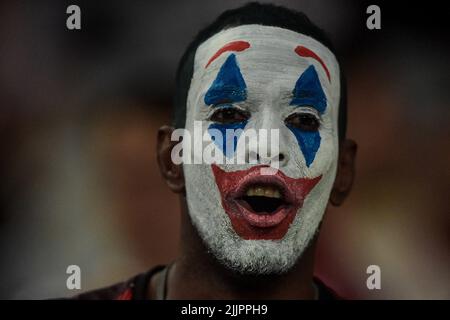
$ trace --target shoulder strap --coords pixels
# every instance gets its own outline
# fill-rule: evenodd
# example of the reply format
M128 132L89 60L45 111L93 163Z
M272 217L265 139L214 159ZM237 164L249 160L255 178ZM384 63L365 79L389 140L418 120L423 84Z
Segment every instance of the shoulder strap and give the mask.
M132 279L133 291L133 300L146 300L147 296L148 286L152 277L162 271L166 270L166 266L162 265L158 265L147 272L140 274L136 276Z
M162 270L158 276L159 277L159 281L157 281L156 286L156 300L165 300L166 298L167 286L167 282L169 266L167 266Z

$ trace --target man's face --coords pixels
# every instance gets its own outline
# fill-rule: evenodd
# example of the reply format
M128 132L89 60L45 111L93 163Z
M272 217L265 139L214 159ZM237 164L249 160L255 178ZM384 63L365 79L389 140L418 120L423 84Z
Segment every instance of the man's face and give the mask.
M262 163L272 157L278 158L278 170L266 172L264 164L198 164L184 164L187 202L192 222L213 255L226 266L240 273L265 274L285 272L292 267L304 251L316 232L326 208L336 172L338 152L338 130L337 126L340 85L338 64L333 54L319 42L307 36L283 28L255 25L245 25L225 30L213 36L200 45L195 55L193 75L187 101L186 129L193 133L194 121L202 121L202 131L210 133L215 131L259 129L277 130L279 139L278 149L280 153L265 159L257 158ZM235 144L219 143L216 138L215 151L223 153L229 159L236 157ZM269 152L277 149L268 145Z

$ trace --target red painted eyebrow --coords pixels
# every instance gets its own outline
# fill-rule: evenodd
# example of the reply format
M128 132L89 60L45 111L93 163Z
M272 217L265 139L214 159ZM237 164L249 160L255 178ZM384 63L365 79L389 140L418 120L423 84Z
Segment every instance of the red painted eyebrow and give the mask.
M325 71L329 81L331 81L330 78L330 74L328 69L322 59L315 53L311 50L305 47L301 46L297 46L295 49L295 51L299 56L304 57L310 57L316 60L321 64Z
M229 51L238 51L236 52L242 51L247 49L251 46L248 42L244 41L234 41L225 45L221 48L210 58L205 67L206 68L216 59L223 53Z

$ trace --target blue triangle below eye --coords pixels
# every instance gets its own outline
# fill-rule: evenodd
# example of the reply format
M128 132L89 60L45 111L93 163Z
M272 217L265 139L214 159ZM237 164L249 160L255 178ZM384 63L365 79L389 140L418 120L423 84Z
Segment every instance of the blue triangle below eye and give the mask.
M220 68L216 78L207 92L204 98L205 105L213 105L223 103L240 102L246 100L247 95L245 82L243 78L236 60L235 54L231 54Z
M242 122L233 124L225 124L213 123L208 127L208 131L211 137L214 142L219 148L227 158L232 158L236 150L238 140L242 131L246 125L247 121ZM219 130L220 134L216 137L214 130ZM229 135L227 137L227 131L229 131Z
M323 90L319 80L318 75L313 65L311 65L303 72L297 81L294 88L293 93L293 98L290 105L306 106L310 106L316 109L320 113L324 113L327 104L326 97Z
M320 146L321 138L319 132L315 131L316 132L310 132L302 131L299 129L291 126L287 126L293 133L296 138L302 152L304 156L307 167L309 167L314 160L317 152Z

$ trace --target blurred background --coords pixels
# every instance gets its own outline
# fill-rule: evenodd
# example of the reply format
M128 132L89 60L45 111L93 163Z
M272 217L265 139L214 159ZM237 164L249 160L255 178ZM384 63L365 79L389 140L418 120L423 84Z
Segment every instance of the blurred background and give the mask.
M177 198L168 190L159 174L155 158L155 135L159 126L169 122L176 66L185 48L197 32L224 10L239 6L246 1L24 1L10 1L0 4L0 296L4 299L35 299L70 296L80 292L66 289L67 265L78 264L82 271L82 292L126 279L153 266L171 261L177 253L179 219ZM386 299L450 299L449 200L450 163L449 51L447 19L444 4L427 2L417 7L406 1L396 7L375 1L381 8L381 30L367 30L366 25L368 3L362 1L286 0L272 2L303 11L317 24L329 33L341 55L348 80L349 96L348 136L358 142L357 175L353 192L342 207L329 209L320 236L316 273L340 293L349 298ZM71 4L80 5L82 30L70 31L66 28L66 7ZM382 290L368 290L366 268L373 263L381 268Z

